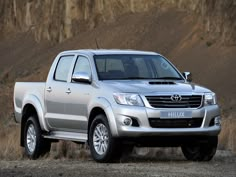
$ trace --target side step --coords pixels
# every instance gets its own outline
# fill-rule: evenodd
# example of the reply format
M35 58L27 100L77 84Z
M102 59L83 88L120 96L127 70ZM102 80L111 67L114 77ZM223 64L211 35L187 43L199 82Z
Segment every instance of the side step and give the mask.
M68 140L73 141L82 142L86 143L88 139L88 137L86 133L79 133L71 132L57 131L53 131L48 134L46 135L43 135L44 138L53 139L64 140Z

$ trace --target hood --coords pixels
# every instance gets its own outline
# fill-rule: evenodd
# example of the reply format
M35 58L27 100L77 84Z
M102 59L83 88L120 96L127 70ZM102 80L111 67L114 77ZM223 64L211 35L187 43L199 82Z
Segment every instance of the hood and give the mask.
M120 81L103 81L103 82L107 87L112 88L116 91L126 93L139 93L143 94L148 93L152 93L158 92L158 93L162 92L166 93L170 92L171 93L175 92L182 93L180 92L187 93L198 93L211 92L210 90L201 86L197 85L193 83L188 83L182 82L176 81L178 82L172 81L152 81L128 80L122 80L124 81L118 80Z

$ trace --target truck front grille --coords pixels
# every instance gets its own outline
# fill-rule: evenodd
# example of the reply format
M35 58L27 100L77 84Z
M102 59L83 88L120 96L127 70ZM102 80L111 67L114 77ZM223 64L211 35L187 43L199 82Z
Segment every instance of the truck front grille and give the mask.
M171 95L161 95L159 96L146 96L146 98L150 105L155 108L197 108L201 106L202 102L202 95L180 95L181 99L177 101L174 101L171 99Z
M204 118L193 118L177 119L167 119L153 118L149 118L149 123L152 128L196 128L201 127L203 119Z

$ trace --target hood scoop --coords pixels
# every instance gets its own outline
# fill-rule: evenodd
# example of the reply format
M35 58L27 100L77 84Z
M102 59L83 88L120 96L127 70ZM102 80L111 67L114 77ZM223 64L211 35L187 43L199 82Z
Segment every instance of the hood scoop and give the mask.
M173 85L177 83L170 81L169 81L152 81L148 83L151 85Z

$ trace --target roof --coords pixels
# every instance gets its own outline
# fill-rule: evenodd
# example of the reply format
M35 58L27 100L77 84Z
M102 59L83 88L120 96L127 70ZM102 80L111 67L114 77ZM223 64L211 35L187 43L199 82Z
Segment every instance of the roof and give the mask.
M70 50L61 52L61 54L78 53L97 55L101 55L122 54L131 54L148 55L158 55L158 53L147 51L130 50L128 49L123 50L119 49L95 49L97 50L93 49L85 49L81 50Z

